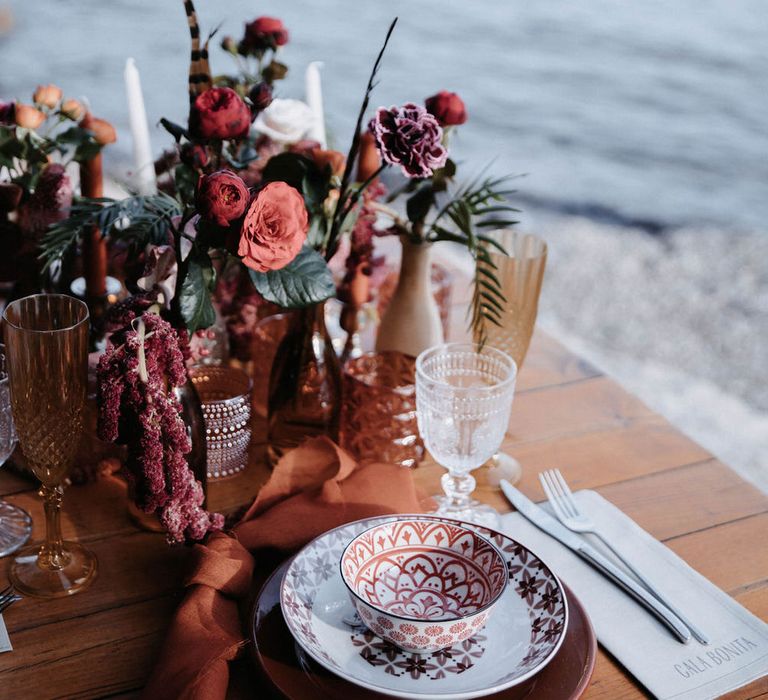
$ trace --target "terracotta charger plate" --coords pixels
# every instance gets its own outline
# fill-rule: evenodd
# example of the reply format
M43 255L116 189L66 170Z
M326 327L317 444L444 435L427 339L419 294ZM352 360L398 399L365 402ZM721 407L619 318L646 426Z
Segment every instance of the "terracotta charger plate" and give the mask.
M279 567L264 584L256 599L253 611L251 628L256 660L262 674L268 681L276 697L285 697L291 700L347 700L352 697L382 699L390 697L350 683L328 671L308 657L294 640L285 623L280 606L280 587L282 579L289 566L289 560ZM534 697L538 700L560 700L580 698L587 688L593 672L596 659L597 641L584 608L568 587L564 585L569 605L569 620L563 644L549 664L538 674L525 683L485 697L501 700L515 700Z

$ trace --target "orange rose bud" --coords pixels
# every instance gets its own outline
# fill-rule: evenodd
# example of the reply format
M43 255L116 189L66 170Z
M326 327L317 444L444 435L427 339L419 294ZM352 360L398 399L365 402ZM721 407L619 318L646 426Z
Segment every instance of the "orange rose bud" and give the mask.
M311 152L311 156L318 168L322 171L329 167L333 175L341 176L344 171L346 163L346 158L341 152L334 150L326 150L317 148Z
M375 138L368 130L360 135L360 145L358 155L357 182L364 182L374 175L381 165L381 159L376 145Z
M38 129L46 119L46 115L35 107L17 102L15 110L15 121L18 126L30 129Z
M62 90L58 87L52 84L46 85L39 85L33 95L33 102L38 105L42 105L52 109L58 104L62 97Z
M92 132L96 141L102 146L113 143L117 140L116 132L113 126L105 120L93 117L90 113L87 113L80 123L81 127Z
M65 100L60 109L62 115L74 121L80 120L85 115L85 108L78 100L71 98L66 100Z

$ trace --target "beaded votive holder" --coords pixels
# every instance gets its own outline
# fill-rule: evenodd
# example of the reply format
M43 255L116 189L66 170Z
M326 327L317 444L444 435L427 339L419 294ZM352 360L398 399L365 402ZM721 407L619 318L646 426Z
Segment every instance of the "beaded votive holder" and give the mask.
M202 406L206 428L207 464L207 476L209 480L232 476L244 470L248 463L248 453L251 434L250 422L251 410L251 402L250 397L252 382L249 376L240 369L226 366L196 366L189 373L198 393Z

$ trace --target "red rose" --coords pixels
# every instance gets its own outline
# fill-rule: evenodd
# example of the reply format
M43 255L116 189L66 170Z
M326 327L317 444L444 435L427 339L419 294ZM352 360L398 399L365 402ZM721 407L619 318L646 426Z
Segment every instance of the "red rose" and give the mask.
M299 252L306 238L308 229L308 217L303 198L297 190L284 182L279 181L267 184L252 202L246 214L242 229L238 252L246 266L259 272L281 269L291 262Z
M260 17L245 25L245 34L243 42L246 48L255 51L262 51L269 48L273 49L279 46L285 45L288 41L288 33L281 20L269 17Z
M203 169L209 163L209 156L206 147L202 145L186 142L181 146L180 153L180 157L183 163L197 170Z
M252 113L257 114L267 108L271 103L273 99L272 87L266 82L261 82L254 85L248 94L252 104Z
M467 115L465 105L462 99L456 93L443 90L425 100L425 105L429 113L433 114L442 127L458 125L465 123L467 119Z
M214 222L220 226L225 227L243 215L249 200L249 193L243 180L231 171L221 170L201 178L196 196L197 210L203 219Z
M190 120L190 126L195 134L205 139L231 139L245 136L249 129L251 121L251 113L248 106L233 89L226 87L214 87L205 91L195 99Z

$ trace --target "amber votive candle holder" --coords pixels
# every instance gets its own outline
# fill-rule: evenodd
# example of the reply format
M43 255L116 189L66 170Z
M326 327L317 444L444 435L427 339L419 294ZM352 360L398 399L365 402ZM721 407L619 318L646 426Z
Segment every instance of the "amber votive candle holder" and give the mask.
M419 434L416 415L415 386L415 358L398 352L388 351L379 353L367 353L348 361L343 370L343 393L340 435L341 446L360 462L378 462L391 463L408 468L417 467L424 454L424 447Z

